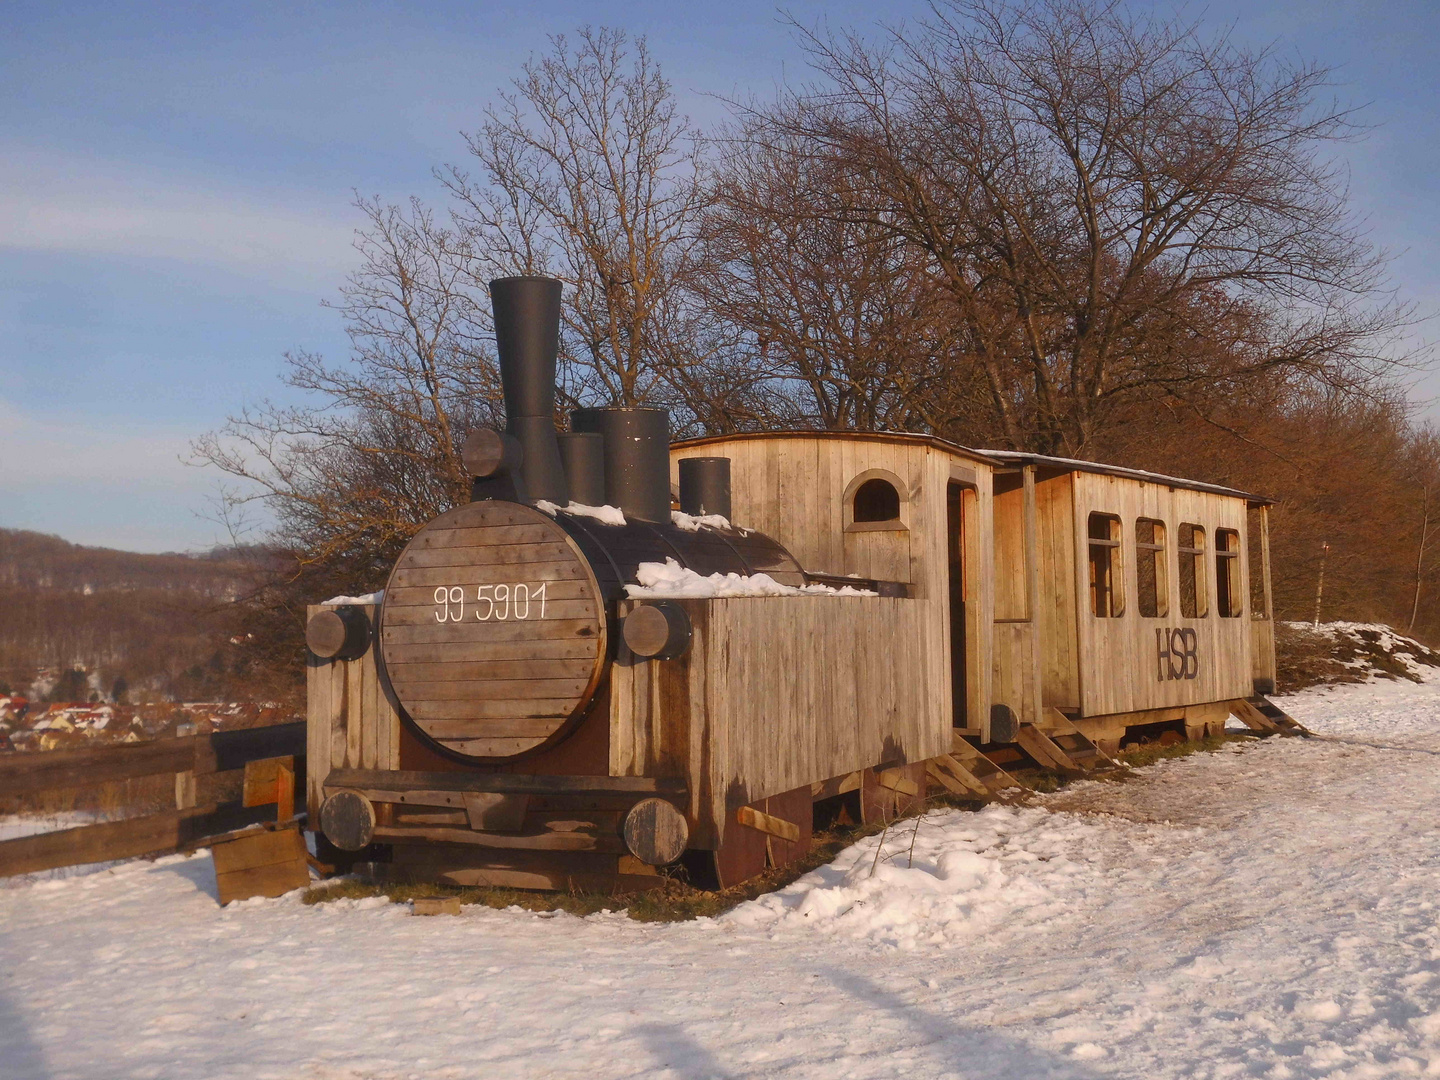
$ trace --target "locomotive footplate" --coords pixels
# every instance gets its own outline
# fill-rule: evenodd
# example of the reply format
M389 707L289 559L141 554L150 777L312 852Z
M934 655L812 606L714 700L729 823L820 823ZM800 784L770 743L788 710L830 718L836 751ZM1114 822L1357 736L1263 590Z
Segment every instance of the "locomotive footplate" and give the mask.
M690 835L682 809L686 801L685 781L637 777L579 776L337 769L326 776L319 828L335 846L354 851L374 843L391 844L396 855L393 876L450 881L457 884L490 884L544 889L582 883L610 885L616 877L635 878L642 886L659 884L656 868L679 859Z

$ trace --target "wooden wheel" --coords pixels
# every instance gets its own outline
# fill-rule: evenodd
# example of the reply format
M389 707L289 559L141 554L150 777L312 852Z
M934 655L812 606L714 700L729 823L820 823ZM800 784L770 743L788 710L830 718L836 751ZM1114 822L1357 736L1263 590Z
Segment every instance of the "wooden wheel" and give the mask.
M552 518L531 506L484 500L452 510L426 525L411 541L393 568L382 605L380 645L387 676L409 719L424 736L453 753L481 760L502 759L529 752L561 737L594 696L604 669L607 630L604 600L593 572L576 544Z

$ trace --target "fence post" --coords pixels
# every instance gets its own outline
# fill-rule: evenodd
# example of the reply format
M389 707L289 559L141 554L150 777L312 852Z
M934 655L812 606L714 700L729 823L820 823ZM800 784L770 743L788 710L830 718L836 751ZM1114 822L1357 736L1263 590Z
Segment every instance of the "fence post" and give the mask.
M174 773L175 785L175 806L177 810L193 809L196 805L196 776L193 770Z

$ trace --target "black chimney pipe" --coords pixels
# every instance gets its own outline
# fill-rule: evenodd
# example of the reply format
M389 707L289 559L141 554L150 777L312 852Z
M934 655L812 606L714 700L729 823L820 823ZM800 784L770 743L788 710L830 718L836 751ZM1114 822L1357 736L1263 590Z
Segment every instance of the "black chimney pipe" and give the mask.
M565 432L558 435L562 462L565 470L571 500L582 505L598 506L605 504L604 461L604 437L597 433L579 432Z
M489 283L506 414L506 431L518 440L524 452L519 471L529 498L565 505L570 499L554 425L554 409L561 300L561 282L551 278L531 276L496 279Z
M683 513L695 516L717 515L729 519L731 515L731 460L725 457L697 457L681 459L678 464L680 505Z
M669 415L667 410L647 407L606 407L579 409L571 413L571 431L597 433L603 436L604 454L604 488L607 503L619 507L628 517L668 524L671 520L671 500L669 474Z

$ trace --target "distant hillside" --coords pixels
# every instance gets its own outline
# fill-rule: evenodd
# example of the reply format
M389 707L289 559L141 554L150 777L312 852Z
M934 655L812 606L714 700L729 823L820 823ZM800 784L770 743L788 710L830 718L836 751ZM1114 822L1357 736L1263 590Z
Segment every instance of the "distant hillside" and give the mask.
M204 554L143 554L72 544L54 536L0 528L0 684L19 693L66 701L234 700L277 693L281 689L255 685L243 640L235 639L234 603L274 570L275 558L261 548L220 549Z

